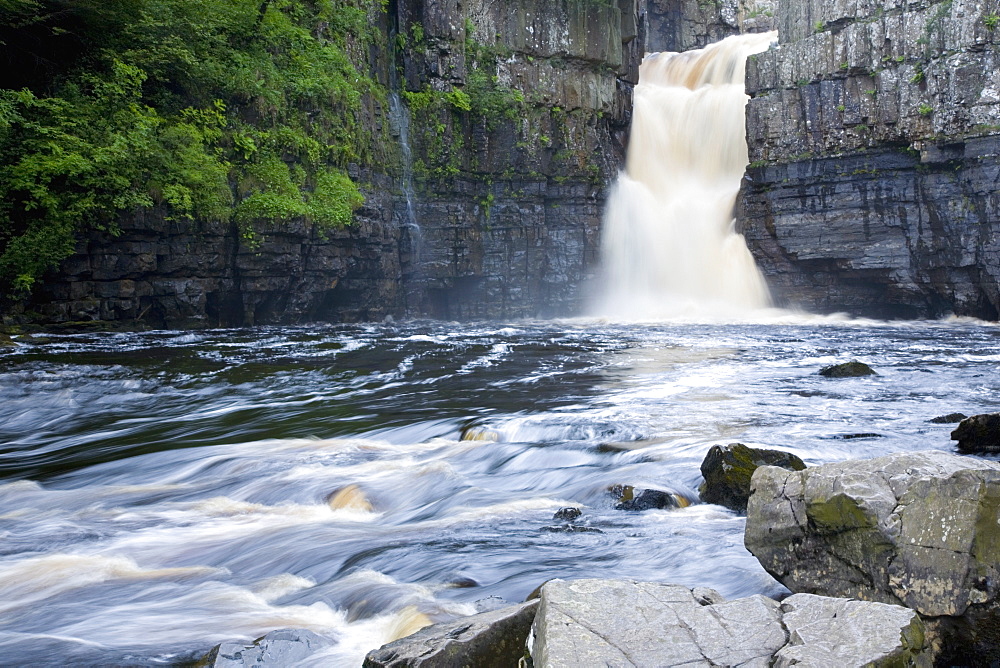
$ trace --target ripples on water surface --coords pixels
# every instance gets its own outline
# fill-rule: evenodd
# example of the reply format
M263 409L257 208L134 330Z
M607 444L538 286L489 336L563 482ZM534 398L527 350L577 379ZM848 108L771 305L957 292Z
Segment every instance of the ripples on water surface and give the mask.
M950 426L927 422L942 413L1000 411L1000 327L978 323L846 323L779 319L766 325L612 324L588 320L480 325L433 323L19 337L18 347L0 352L0 645L5 664L166 664L199 655L220 641L255 638L274 628L309 628L339 641L324 662L356 666L366 652L420 624L475 612L475 602L493 596L517 602L548 578L621 577L715 587L728 596L781 592L742 546L743 519L717 506L698 504L677 511L617 512L605 488L616 483L653 484L695 499L701 459L712 444L736 441L791 450L811 464L913 449L951 449ZM871 363L880 376L829 381L815 374L823 365L857 358ZM552 513L566 505L583 506L585 532L562 532ZM460 440L465 431L491 440Z

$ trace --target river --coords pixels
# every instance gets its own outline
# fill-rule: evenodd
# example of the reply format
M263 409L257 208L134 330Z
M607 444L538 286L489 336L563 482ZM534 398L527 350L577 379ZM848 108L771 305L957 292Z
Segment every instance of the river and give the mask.
M610 485L655 485L696 501L700 462L711 444L738 442L793 451L811 464L918 449L951 450L950 425L929 423L935 415L1000 411L1000 326L972 321L884 323L775 314L742 324L576 320L474 324L419 322L202 331L20 336L0 357L0 649L9 665L161 665L196 658L220 641L255 638L274 628L309 628L338 642L322 659L329 665L358 665L365 652L420 624L468 614L497 600L520 601L547 578L620 577L714 587L729 597L783 592L742 546L743 518L718 506L695 503L686 508L635 513L615 510ZM879 376L832 380L816 375L821 366L857 358L872 364ZM565 505L584 510L573 531L552 515Z

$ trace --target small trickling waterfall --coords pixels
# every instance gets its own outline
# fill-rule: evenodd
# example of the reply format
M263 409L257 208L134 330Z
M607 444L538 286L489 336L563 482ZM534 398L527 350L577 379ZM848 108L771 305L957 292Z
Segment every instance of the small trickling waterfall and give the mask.
M680 53L654 53L644 59L634 97L634 113L626 168L609 196L602 237L602 277L598 307L600 313L628 317L660 317L709 312L724 315L768 306L768 288L741 236L734 231L733 207L748 160L745 131L745 63L749 55L765 51L777 35L772 33L733 36L704 49Z
M390 117L399 140L402 157L403 179L402 187L406 205L406 226L419 230L415 208L415 198L412 152L410 141L409 113L402 103L399 93L394 90L389 94Z

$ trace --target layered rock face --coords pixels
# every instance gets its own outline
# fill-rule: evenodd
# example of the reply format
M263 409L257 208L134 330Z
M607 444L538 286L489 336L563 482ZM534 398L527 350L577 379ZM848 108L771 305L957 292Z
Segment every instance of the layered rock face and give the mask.
M747 73L749 166L737 210L738 222L779 303L820 311L842 311L880 317L927 317L948 312L996 319L1000 305L1000 220L995 185L1000 173L1000 73L1000 18L988 6L964 0L877 3L861 0L834 3L779 0L776 11L781 46L751 59Z
M745 544L767 570L792 591L873 600L905 606L923 615L938 656L964 666L966 661L990 663L1000 659L1000 578L996 567L1000 560L1000 527L996 524L1000 501L1000 464L937 452L896 454L867 461L846 461L794 472L774 467L761 467L754 473L747 515Z
M356 213L354 225L322 234L304 223L260 228L262 242L258 247L245 244L236 226L169 220L155 212L125 218L119 235L95 234L80 242L76 254L63 263L60 273L44 283L35 307L45 322L115 321L155 327L210 327L318 320L373 320L402 309L400 231L391 219L392 203L388 181L385 191L369 191L366 205Z
M647 52L668 51L677 52L700 48L734 34L753 32L766 32L775 29L775 18L776 0L714 0L710 3L703 0L647 0L648 28L646 42Z
M606 186L614 179L624 156L633 84L637 81L645 25L643 4L632 0L609 2L586 0L496 2L448 0L400 3L395 29L403 68L402 94L409 108L415 193L412 215L398 209L397 218L414 229L411 304L415 311L442 318L549 315L570 312L579 305L582 288L596 264L599 231Z
M377 18L384 43L370 55L369 70L388 92L388 100L369 99L367 120L387 162L351 168L367 199L350 227L321 234L307 224L257 225L257 239L249 243L236 227L167 220L155 211L123 217L119 236L93 234L80 242L77 253L48 277L29 308L47 322L117 320L157 327L225 326L308 321L353 321L405 315L463 319L565 314L579 307L584 284L595 266L605 187L614 179L624 155L631 101L644 41L645 3L638 0L493 1L393 0Z

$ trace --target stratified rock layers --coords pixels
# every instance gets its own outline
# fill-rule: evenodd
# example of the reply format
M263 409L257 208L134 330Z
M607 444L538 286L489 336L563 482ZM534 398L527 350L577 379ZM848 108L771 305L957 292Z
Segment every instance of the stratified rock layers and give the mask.
M14 318L59 322L115 320L151 327L192 327L383 319L387 315L423 315L461 319L566 314L579 308L584 285L595 267L605 186L614 179L624 155L633 86L644 44L645 2L588 0L494 2L490 0L394 0L369 16L379 37L365 64L390 98L366 98L365 124L378 143L386 164L352 164L348 171L367 199L348 228L323 232L304 220L287 223L256 222L253 242L237 226L168 219L162 210L123 214L118 235L92 233L81 239L75 254L47 277L32 303Z
M881 317L926 317L950 313L996 319L1000 306L1000 201L995 190L1000 174L1000 28L989 7L964 0L910 2L854 0L836 3L779 0L777 12L780 45L748 63L748 143L751 162L737 207L738 223L780 303L826 312L839 311Z

